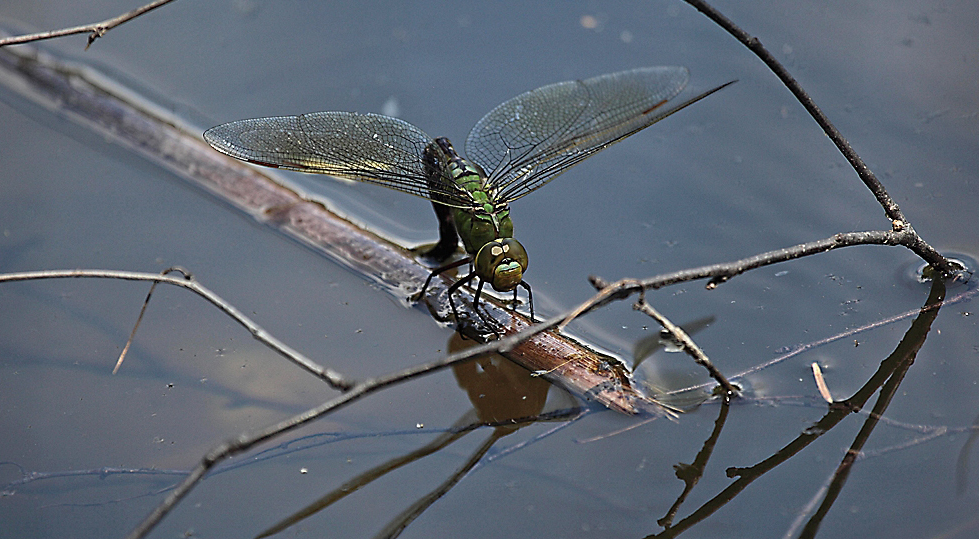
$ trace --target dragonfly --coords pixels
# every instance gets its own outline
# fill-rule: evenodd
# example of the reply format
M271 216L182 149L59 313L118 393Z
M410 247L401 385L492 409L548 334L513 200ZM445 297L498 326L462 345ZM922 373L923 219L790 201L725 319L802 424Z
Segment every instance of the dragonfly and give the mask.
M204 133L205 140L216 150L249 163L376 184L430 200L440 221L440 239L428 256L443 262L456 252L460 239L468 256L433 270L417 297L421 298L434 276L469 262L471 272L448 287L447 294L454 316L459 320L452 294L474 279L478 279L473 304L477 311L484 282L498 292L513 292L516 308L518 287L527 290L531 321L534 317L532 290L523 278L529 264L526 249L514 237L509 204L547 184L561 173L585 159L733 83L727 82L677 104L672 101L688 85L689 73L685 67L659 65L552 84L528 91L495 107L472 128L465 142L465 159L446 137L433 138L407 121L383 115L335 111L239 120L213 127Z

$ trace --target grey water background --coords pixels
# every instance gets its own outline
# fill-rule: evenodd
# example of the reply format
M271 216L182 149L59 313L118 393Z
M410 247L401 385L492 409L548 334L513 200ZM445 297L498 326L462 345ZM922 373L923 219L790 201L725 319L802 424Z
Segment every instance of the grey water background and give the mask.
M692 73L688 94L737 78L740 82L592 158L512 206L517 236L531 254L529 273L540 315L556 314L591 296L586 276L636 277L737 258L846 231L887 228L883 212L812 120L755 57L696 12L680 2L458 3L322 3L239 1L173 4L110 32L85 53L81 36L43 46L102 67L201 127L248 117L330 110L389 113L461 145L471 125L498 103L540 85L648 65L686 65ZM0 88L0 272L77 267L157 271L178 263L295 349L354 377L385 373L446 354L453 333L336 264L254 222L160 168ZM105 467L187 469L220 440L309 408L335 394L257 343L225 317L185 291L159 289L121 373L109 375L148 288L140 283L72 280L0 284L0 485L27 471L54 473ZM776 52L880 177L922 235L940 249L977 256L979 121L979 7L970 2L756 2L717 6ZM672 465L692 461L712 428L719 408L706 405L672 422L660 421L585 443L635 423L612 413L595 414L469 475L406 529L402 537L642 537L662 530L657 523L683 489ZM974 303L944 307L926 343L868 447L874 455L859 462L820 530L825 537L974 537L977 473L957 467L969 450L964 432L916 443L939 427L960 431L975 421L979 349ZM929 290L909 278L917 259L904 249L862 246L744 274L709 293L697 282L649 295L656 306L679 323L712 315L716 320L694 337L724 372L737 373L775 357L778 351L920 307ZM340 441L262 461L207 479L152 535L253 536L361 472L431 441L429 431L450 426L472 407L448 371L389 389L289 436L289 440L322 432L407 434ZM807 353L744 379L749 397L792 397L775 406L734 406L703 477L680 511L681 518L729 484L724 469L762 461L824 414L809 367L820 362L834 397L843 398L862 385L907 330L907 319ZM0 537L120 537L153 508L171 477L88 474L9 487L0 498ZM690 537L782 537L827 480L863 421L854 416L686 533ZM362 537L371 535L456 469L487 435L481 431L385 477L285 532L299 536ZM435 222L428 202L374 187L289 175L359 223L413 246L435 239ZM0 17L45 30L98 20L135 7L129 2L6 1ZM651 323L623 304L603 309L571 328L576 334L628 359L634 344L654 331ZM659 352L643 365L658 384L699 383L704 375L683 356ZM534 425L500 441L501 449L530 439L554 425ZM550 402L566 402L556 389Z

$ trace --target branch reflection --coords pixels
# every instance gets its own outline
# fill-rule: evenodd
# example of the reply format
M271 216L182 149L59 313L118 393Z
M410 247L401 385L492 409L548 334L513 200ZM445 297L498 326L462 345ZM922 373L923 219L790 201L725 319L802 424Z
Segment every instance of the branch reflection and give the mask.
M445 494L474 468L498 440L526 426L540 421L571 420L581 416L582 412L573 397L561 390L555 401L561 407L545 414L544 410L552 384L539 377L531 377L529 371L499 355L494 354L452 366L453 373L459 386L466 392L473 407L455 422L453 427L422 447L381 464L356 476L259 534L256 539L272 536L308 518L393 471L449 446L469 433L484 427L493 427L492 432L470 455L464 464L433 490L420 497L406 509L386 524L376 537L395 538L429 507ZM465 341L456 334L449 342L449 354L475 344L471 341Z
M935 280L928 298L911 326L893 352L883 360L874 375L850 398L830 404L826 415L781 449L768 458L753 466L743 468L733 467L727 470L728 477L738 479L689 515L671 527L672 519L687 493L687 488L669 513L658 522L666 529L647 538L668 538L675 537L707 518L734 498L754 481L794 456L853 413L860 412L870 397L880 389L881 393L874 407L834 475L821 504L802 530L801 537L813 537L822 519L835 501L845 482L853 462L886 410L926 338L945 296L945 286L941 280ZM709 448L716 440L712 434L701 453L709 456ZM687 477L680 477L687 483L691 480Z

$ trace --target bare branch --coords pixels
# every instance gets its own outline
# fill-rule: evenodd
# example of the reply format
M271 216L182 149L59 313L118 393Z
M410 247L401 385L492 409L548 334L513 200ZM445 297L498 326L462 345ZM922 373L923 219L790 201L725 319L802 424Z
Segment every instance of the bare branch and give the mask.
M615 300L623 299L634 293L700 279L709 279L706 289L714 289L717 285L749 270L839 248L860 245L903 245L914 238L906 229L900 232L888 231L877 231L842 233L824 239L766 252L746 258L724 263L701 266L653 276L641 279L627 278L610 284L599 276L590 276L590 282L600 292L575 309L570 316L574 317Z
M689 336L686 332L652 307L645 299L645 294L641 292L639 300L633 305L635 309L651 317L665 329L682 347L685 352L692 357L697 364L705 368L711 376L720 384L729 398L738 394L739 389L732 385L726 377L716 368L703 351Z
M120 354L118 359L112 371L113 375L117 374L135 338L136 333L144 316L150 300L159 282L154 280L144 301L139 314L128 339ZM172 272L180 272L186 280L192 280L192 275L184 269L177 267L172 267L160 273L166 275Z
M204 298L244 327L257 339L291 361L338 389L345 390L353 387L354 383L332 369L321 366L290 347L273 336L215 293L187 277L174 277L165 275L123 271L74 269L76 270L53 270L0 274L0 283L29 280L72 278L109 278L138 281L149 281L169 284L185 288L194 292Z
M601 278L595 276L589 277L593 285L603 292L591 299L590 304L578 307L583 312L641 290L655 289L679 283L702 279L709 279L706 288L712 289L736 276L749 270L841 248L860 245L870 245L905 246L923 257L922 253L918 252L920 238L907 226L900 230L839 233L827 238L771 251L734 261L697 267L640 279L623 279L616 283L609 284ZM955 279L968 279L972 276L967 269L952 263L950 276Z
M62 29L0 39L0 47L8 45L19 44L77 34L90 33L85 50L97 39L103 36L110 30L141 15L175 0L157 0L122 15L99 22L85 25Z
M766 252L732 262L709 265L651 277L639 280L639 285L644 289L654 289L673 284L699 279L708 278L707 288L711 289L749 270L806 256L826 252L840 248L861 245L906 245L914 239L908 228L901 231L872 231L840 233L827 238L804 243L789 247Z
M692 6L729 33L759 57L793 94L836 146L854 169L862 181L877 199L892 223L895 231L907 229L916 239L913 250L949 278L956 271L952 264L918 236L913 230L897 204L890 196L882 184L844 137L815 103L809 95L787 70L762 44L758 38L749 34L703 0L685 0Z

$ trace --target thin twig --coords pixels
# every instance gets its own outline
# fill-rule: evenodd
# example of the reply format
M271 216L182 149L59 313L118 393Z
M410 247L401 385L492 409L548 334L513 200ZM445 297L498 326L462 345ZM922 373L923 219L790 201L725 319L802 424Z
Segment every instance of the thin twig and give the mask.
M840 233L827 238L799 244L789 247L766 252L732 262L709 265L651 277L638 280L642 289L657 289L664 286L699 279L708 278L707 288L711 289L749 270L806 256L826 252L840 248L861 245L903 245L912 239L910 233L906 230L901 232L893 231L872 231Z
M833 404L834 400L824 379L821 368L817 362L812 362L811 367L817 388L820 394L828 404Z
M243 326L257 339L291 361L338 389L345 390L353 387L355 383L339 373L316 363L290 347L273 336L215 293L193 280L183 277L175 277L164 275L124 271L75 269L77 270L53 270L0 274L0 283L27 280L73 278L111 278L127 280L160 282L185 288L198 294Z
M578 307L577 311L584 312L606 303L614 299L619 299L642 290L655 289L679 283L702 279L709 279L706 288L711 289L749 270L841 248L862 245L886 245L891 246L902 245L910 248L919 238L908 228L898 231L872 231L841 233L827 238L758 254L750 257L729 262L702 266L653 276L641 279L626 278L611 284L597 276L590 277L593 285L601 292L586 303ZM953 277L967 279L972 276L961 268L953 267Z
M154 280L150 288L142 306L139 314L128 339L112 371L113 375L117 374L135 338L136 333L146 312L149 302L159 282ZM182 268L176 267L172 267L160 273L163 275L167 275L172 272L180 272L185 279L192 280L192 275Z
M563 330L570 322L593 309L617 300L622 300L629 296L633 292L632 288L641 286L639 281L634 279L623 279L617 283L619 287L608 287L597 277L592 276L589 279L598 291L597 295L579 305L568 314L558 327L559 330Z
M635 309L651 317L673 336L675 340L681 344L684 351L693 358L696 363L706 369L711 377L715 379L724 390L728 397L732 397L738 394L738 388L732 385L726 377L716 368L703 351L689 336L685 331L660 313L645 300L645 292L642 292L638 301L633 305Z
M25 43L77 34L89 33L86 49L97 39L105 35L108 31L145 13L169 3L175 0L157 0L124 14L96 23L68 28L0 39L0 47L8 45Z
M701 266L653 276L641 279L625 278L611 284L598 276L591 276L590 281L599 292L572 312L576 316L615 300L621 299L638 292L701 279L709 279L706 288L711 289L749 270L839 248L860 245L903 245L910 237L906 232L882 231L840 233L828 238L762 253L749 257L729 262Z

